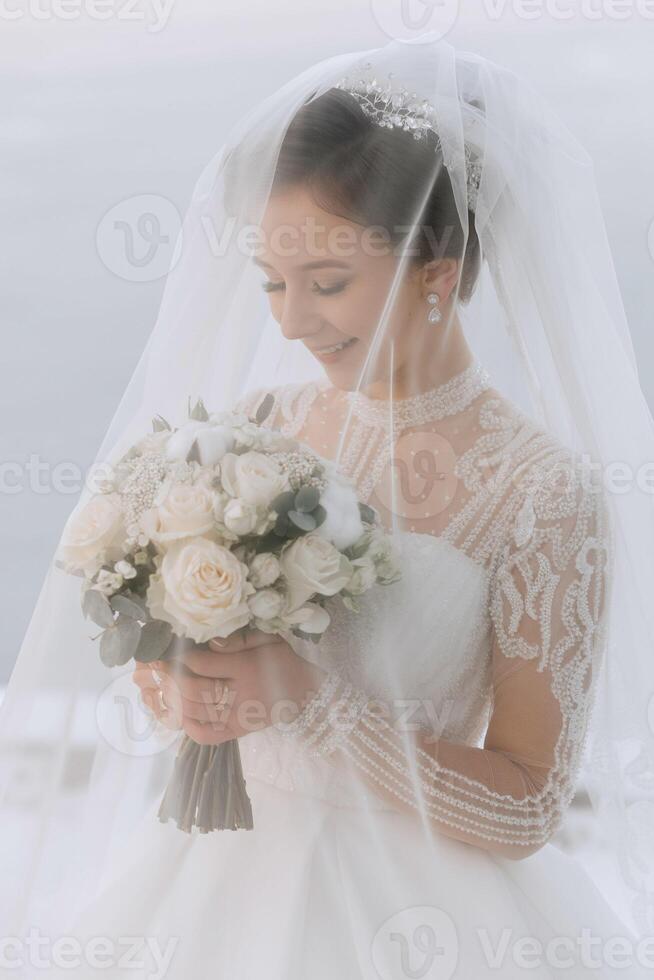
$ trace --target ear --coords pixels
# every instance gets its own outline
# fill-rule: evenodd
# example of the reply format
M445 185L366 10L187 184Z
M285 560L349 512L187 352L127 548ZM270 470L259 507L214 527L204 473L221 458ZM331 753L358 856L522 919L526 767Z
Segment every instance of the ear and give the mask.
M461 262L454 258L443 258L426 263L422 268L420 275L420 282L421 290L425 296L431 292L437 293L442 303L446 302L452 292L455 288L459 277Z

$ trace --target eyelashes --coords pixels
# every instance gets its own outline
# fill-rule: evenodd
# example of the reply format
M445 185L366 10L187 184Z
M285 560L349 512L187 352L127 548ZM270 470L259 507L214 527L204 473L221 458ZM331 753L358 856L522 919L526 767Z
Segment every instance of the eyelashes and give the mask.
M347 282L342 282L330 287L321 287L315 282L312 290L319 295L326 296L341 292L345 289L348 284ZM285 286L281 283L265 282L260 286L264 292L269 293L283 290Z

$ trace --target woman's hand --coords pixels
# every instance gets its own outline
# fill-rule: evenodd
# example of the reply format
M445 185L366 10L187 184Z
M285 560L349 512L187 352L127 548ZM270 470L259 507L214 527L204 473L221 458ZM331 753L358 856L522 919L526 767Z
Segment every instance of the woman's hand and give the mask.
M284 724L292 721L318 689L327 672L298 655L281 636L249 629L244 635L210 640L207 646L189 645L169 660L137 665L132 678L141 690L143 701L166 727L184 730L198 744L218 744L280 722ZM159 690L165 703L165 709L160 701Z

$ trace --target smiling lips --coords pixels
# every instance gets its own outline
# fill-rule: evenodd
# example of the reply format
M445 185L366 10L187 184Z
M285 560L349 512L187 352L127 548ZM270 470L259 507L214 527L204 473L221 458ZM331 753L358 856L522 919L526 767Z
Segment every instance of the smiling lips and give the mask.
M333 353L337 351L341 350L348 346L359 338L350 338L350 339L341 343L327 347L314 349L313 353L320 355L325 354Z

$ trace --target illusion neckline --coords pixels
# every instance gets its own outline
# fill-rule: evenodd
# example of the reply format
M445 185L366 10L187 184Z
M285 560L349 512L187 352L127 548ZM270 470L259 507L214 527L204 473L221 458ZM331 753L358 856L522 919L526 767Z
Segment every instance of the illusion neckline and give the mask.
M388 424L392 416L393 426L418 424L456 414L464 409L482 392L491 387L492 380L488 371L476 358L468 367L436 386L408 397L400 399L379 399L370 397L359 391L348 391L346 397L353 413L366 422L381 425Z

